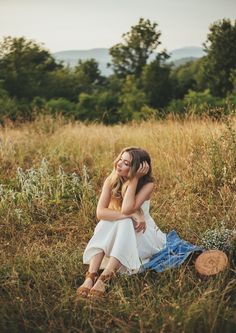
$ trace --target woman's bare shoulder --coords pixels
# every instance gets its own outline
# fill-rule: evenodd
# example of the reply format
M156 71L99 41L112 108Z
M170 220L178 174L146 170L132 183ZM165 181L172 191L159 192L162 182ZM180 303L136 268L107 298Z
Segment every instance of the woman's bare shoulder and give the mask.
M155 187L155 183L154 182L150 182L144 185L146 188L147 189L150 191L149 195L148 195L146 200L150 200L151 198L151 196Z
M145 184L144 184L142 188L148 188L152 190L155 188L155 183L153 182L149 182Z

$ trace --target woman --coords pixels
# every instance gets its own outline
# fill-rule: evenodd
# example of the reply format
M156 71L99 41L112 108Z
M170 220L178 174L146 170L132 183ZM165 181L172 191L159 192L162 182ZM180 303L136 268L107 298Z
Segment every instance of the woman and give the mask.
M77 294L83 297L92 296L98 297L103 295L105 291L105 282L117 271L121 273L132 274L137 273L142 265L149 260L151 256L161 250L166 245L166 235L159 230L149 213L150 200L154 185L152 174L151 160L149 155L144 149L133 147L129 147L122 150L114 162L114 168L112 172L105 180L97 207L97 217L100 221L95 228L94 234L88 244L84 252L83 259L84 264L89 264L89 268L84 283L77 290ZM98 276L98 269L104 269L99 278Z

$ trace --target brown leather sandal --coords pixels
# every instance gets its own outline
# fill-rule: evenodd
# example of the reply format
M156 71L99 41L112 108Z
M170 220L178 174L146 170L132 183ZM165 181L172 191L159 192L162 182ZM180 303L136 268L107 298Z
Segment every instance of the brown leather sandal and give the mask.
M88 295L90 291L90 288L82 286L80 286L77 290L76 292L78 297L86 298ZM85 275L85 281L88 277L89 278L92 280L93 284L95 283L98 277L98 273L96 272L90 273L92 272L87 271Z
M105 291L98 290L94 289L91 289L88 295L89 298L103 298L105 295ZM106 281L107 282L114 276L114 272L112 272L106 275L101 274L99 278L97 279L100 280L105 284L106 287L107 285Z

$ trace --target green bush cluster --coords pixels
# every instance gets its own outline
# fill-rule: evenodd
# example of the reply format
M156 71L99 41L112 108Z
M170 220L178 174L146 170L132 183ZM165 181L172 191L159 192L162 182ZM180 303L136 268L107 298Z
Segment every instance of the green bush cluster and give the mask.
M225 98L215 97L211 94L209 89L200 92L194 91L190 89L184 97L180 100L172 100L166 109L167 109L167 113L171 113L176 114L182 116L198 116L202 117L206 116L215 119L220 119L228 115L234 115L236 111L236 97L234 94L230 94Z

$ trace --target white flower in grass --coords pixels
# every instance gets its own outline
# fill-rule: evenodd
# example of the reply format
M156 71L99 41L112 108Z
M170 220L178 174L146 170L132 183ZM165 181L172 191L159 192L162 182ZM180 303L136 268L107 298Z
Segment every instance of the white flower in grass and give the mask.
M224 222L222 221L220 226L217 228L213 229L209 229L205 231L201 238L201 242L203 246L207 249L216 249L224 251L230 251L231 247L231 246L230 242L235 232L236 231L226 228Z

